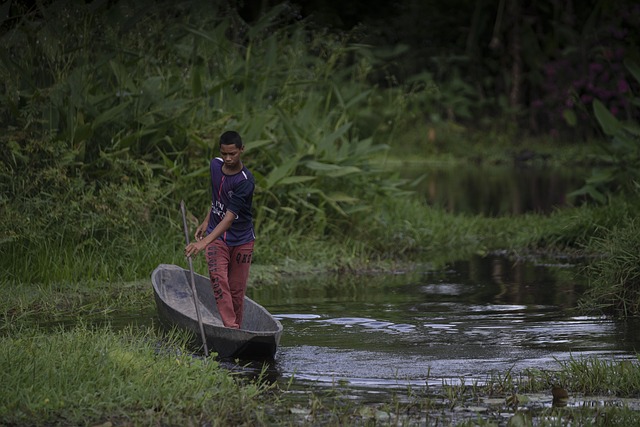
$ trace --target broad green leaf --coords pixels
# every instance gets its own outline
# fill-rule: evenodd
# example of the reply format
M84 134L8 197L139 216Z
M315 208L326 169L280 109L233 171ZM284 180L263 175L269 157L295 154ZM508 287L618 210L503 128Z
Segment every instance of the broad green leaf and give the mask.
M155 133L157 129L151 128L145 128L138 131L124 136L119 139L113 139L116 141L115 146L116 149L129 147L138 142L145 136Z
M596 188L592 186L587 186L587 191L590 196L595 200L602 204L606 202L606 197L604 193Z
M298 214L298 210L295 209L290 207L284 206L279 209L285 212L297 215Z
M209 170L209 166L205 166L186 174L182 176L186 178L195 177L196 177L208 174Z
M601 101L596 99L593 103L594 112L599 123L605 133L610 136L613 136L619 133L622 127L621 123L614 117L604 105Z
M328 147L333 146L336 140L340 139L351 127L353 125L350 123L346 123L338 128L333 132L325 136L319 141L318 145L322 147Z
M245 153L253 151L257 149L266 145L274 143L274 141L272 140L267 139L265 140L257 140L249 142L245 144Z
M345 167L340 167L340 169L326 173L326 176L333 178L336 178L351 174L355 174L360 173L363 171L359 168L354 166L343 166Z
M81 126L76 127L72 135L72 143L77 144L83 142L89 139L93 136L93 130L91 124L79 125Z
M313 170L322 171L333 171L339 168L340 166L332 164L328 164L315 161L309 161L305 163L306 164L304 165Z
M342 209L337 200L327 195L323 192L319 192L319 193L326 202L337 212L341 215L346 217L347 213Z
M588 192L586 186L584 186L567 194L568 197L573 198L578 196L582 196L588 194Z
M573 198L580 196L589 196L593 199L600 203L604 203L606 200L604 194L592 185L585 185L583 187L568 194L568 197Z
M354 203L359 201L359 199L348 195L344 193L336 192L337 193L332 193L327 197L336 202L349 203Z
M613 138L613 146L618 149L622 148L626 154L631 153L637 147L640 140L636 137L622 133L620 133Z
M313 204L308 202L304 197L296 196L295 195L291 198L295 201L303 207L304 207L318 213L323 214L324 214L324 211L317 206ZM321 193L318 191L314 191L311 193L317 194Z
M316 179L316 177L312 176L292 176L288 177L285 177L281 179L278 183L284 185L301 183L311 181Z
M610 182L613 178L613 171L609 169L593 171L590 177L585 180L589 184L600 184Z
M277 183L285 177L291 174L291 172L299 165L299 160L297 156L289 159L273 169L268 175L266 179L267 188L271 188Z
M189 109L189 107L193 101L185 99L164 99L155 105L151 112L155 114L161 114L168 117L173 120L179 115L183 113Z
M305 166L322 174L323 175L331 177L339 177L355 173L360 173L363 171L361 169L355 166L344 166L332 164L328 164L315 161L309 161L305 163Z
M102 113L96 117L92 124L92 128L95 130L99 126L104 123L108 122L112 122L118 116L127 108L132 104L128 101L127 102L123 102L117 105Z
M637 81L639 84L640 82L640 66L638 63L631 59L626 59L624 63L626 67L634 77Z
M332 83L332 87L333 91L332 91L335 95L338 101L338 102L342 108L345 108L345 103L339 87L334 83Z
M219 37L216 37L216 33L208 33L202 30L189 26L183 26L187 31L209 42L218 49L223 48L226 53L226 45L220 42ZM224 21L216 27L213 31L217 32L218 36L226 31L228 27L227 21Z
M343 208L343 209L349 216L365 212L371 212L372 208L368 205L361 204L359 205L349 205Z
M632 135L638 137L640 137L640 125L637 123L629 123L631 124L626 124L623 126L624 130L628 132Z
M577 117L574 111L570 109L565 109L563 112L563 117L565 121L569 126L574 127L576 126L577 122Z
M364 99L369 96L369 94L373 91L371 90L367 90L360 93L353 98L348 101L345 108L349 108L357 104Z
M199 97L202 93L202 71L200 67L193 67L191 75L191 83L192 95L195 97Z

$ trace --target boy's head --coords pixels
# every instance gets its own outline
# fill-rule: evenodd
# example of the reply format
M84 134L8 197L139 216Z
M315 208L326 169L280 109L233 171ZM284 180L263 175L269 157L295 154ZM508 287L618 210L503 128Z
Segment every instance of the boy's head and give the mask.
M220 146L225 145L235 145L236 148L241 149L244 147L243 141L238 133L234 131L225 131L220 137L219 144Z

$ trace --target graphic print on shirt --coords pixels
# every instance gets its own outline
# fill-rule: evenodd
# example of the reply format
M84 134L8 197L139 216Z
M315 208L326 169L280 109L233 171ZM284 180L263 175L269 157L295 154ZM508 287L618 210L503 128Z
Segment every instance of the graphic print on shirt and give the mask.
M211 213L217 216L221 219L224 215L225 211L225 207L224 204L219 201L215 200L217 201L211 203Z

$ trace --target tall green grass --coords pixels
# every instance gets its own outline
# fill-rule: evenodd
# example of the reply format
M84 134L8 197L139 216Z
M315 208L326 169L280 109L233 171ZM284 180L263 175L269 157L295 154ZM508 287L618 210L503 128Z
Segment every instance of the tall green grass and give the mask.
M3 385L0 395L0 424L7 425L94 425L110 422L114 425L179 425L208 423L218 425L266 424L267 417L260 403L267 401L265 393L270 388L265 382L236 379L211 359L194 358L187 350L188 337L182 333L174 333L161 338L152 329L113 331L109 327L93 328L80 324L74 328L50 333L36 329L21 329L0 338L0 368L2 373Z
M359 44L350 34L338 36L317 31L296 20L294 11L285 4L272 9L254 24L246 24L232 8L198 2L121 2L90 4L66 1L38 4L35 9L21 11L0 37L1 119L8 132L0 138L0 201L4 219L0 227L0 246L3 274L11 280L38 281L121 277L127 279L148 264L130 260L157 258L156 225L170 230L179 200L185 198L191 214L201 218L209 200L208 161L214 155L217 138L224 129L238 129L247 143L245 160L256 176L255 221L259 236L298 234L334 237L349 227L350 218L371 212L374 196L399 193L401 183L370 162L372 156L386 149L385 138L401 123L400 90L383 93L368 77L380 63L373 48ZM124 261L115 268L106 267L101 257L119 252ZM175 242L171 232L163 238Z
M557 369L547 370L529 369L517 375L508 374L503 376L494 376L488 380L486 391L506 394L518 391L525 393L530 392L550 391L553 386L559 386L569 391L572 396L613 396L638 397L638 392L640 385L640 366L638 360L604 360L594 357L572 357L567 360L557 362Z
M589 277L589 287L586 297L583 302L583 308L589 310L595 310L620 317L626 317L637 316L640 312L640 237L640 222L635 214L626 221L606 228L606 234L591 241L589 246L592 251L601 255L585 268L587 277Z

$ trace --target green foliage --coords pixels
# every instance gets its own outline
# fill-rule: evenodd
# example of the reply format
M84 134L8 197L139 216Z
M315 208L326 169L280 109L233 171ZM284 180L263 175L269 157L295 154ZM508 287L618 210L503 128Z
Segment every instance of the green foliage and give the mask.
M639 206L639 200L619 196L613 197L608 205L588 206L579 206L559 210L555 212L548 218L535 219L530 217L523 223L522 234L529 236L534 244L543 247L571 249L584 251L586 256L599 253L590 249L589 245L592 240L606 237L611 229L622 224L627 224L630 218L634 216ZM531 228L537 225L540 229L533 232Z
M338 36L314 31L291 18L295 14L285 5L275 7L253 24L244 23L233 9L198 3L125 2L86 4L66 1L40 4L35 9L22 11L1 37L0 74L3 90L0 94L0 119L9 132L2 138L0 168L1 200L5 220L0 228L0 247L9 277L46 281L46 269L30 274L29 263L35 258L52 260L44 265L83 259L97 264L81 276L98 273L100 254L110 249L131 255L146 248L145 234L153 224L173 224L179 198L198 215L209 202L208 160L216 154L217 138L224 129L238 129L247 143L246 162L257 178L255 221L259 236L283 236L283 229L326 235L348 229L349 218L369 212L374 196L400 193L401 181L390 177L369 161L388 147L375 140L391 134L401 113L402 92L385 93L367 80L379 62L367 46L355 44L351 35Z
M101 157L113 173L114 181L87 181L77 174L78 164L70 157L62 142L29 138L18 141L5 137L0 147L5 161L0 162L0 204L3 214L3 221L0 227L0 261L3 281L49 282L56 281L109 280L116 277L136 277L139 268L152 268L158 251L166 252L168 248L175 248L180 239L169 234L150 231L163 229L175 230L174 236L180 236L178 226L169 215L171 206L163 205L159 183L151 179L152 173L146 163L127 158ZM145 182L142 186L137 180Z
M453 215L441 209L427 206L425 202L418 199L404 197L396 199L382 199L377 202L379 209L373 214L360 219L357 223L358 238L368 243L371 253L381 257L408 259L419 255L435 262L446 257L463 258L483 248L486 241L478 232L485 220L478 216Z
M617 192L637 194L640 190L640 123L633 117L627 121L620 120L607 109L602 102L596 99L593 103L594 114L605 135L610 139L610 144L603 146L603 154L598 157L597 161L601 165L594 169L590 178L588 178L582 188L569 195L575 197L587 195L598 202L605 203L610 195ZM631 74L640 84L640 66L636 63L628 61L626 65ZM640 97L636 96L632 100L632 105L636 105L636 111L640 105Z

